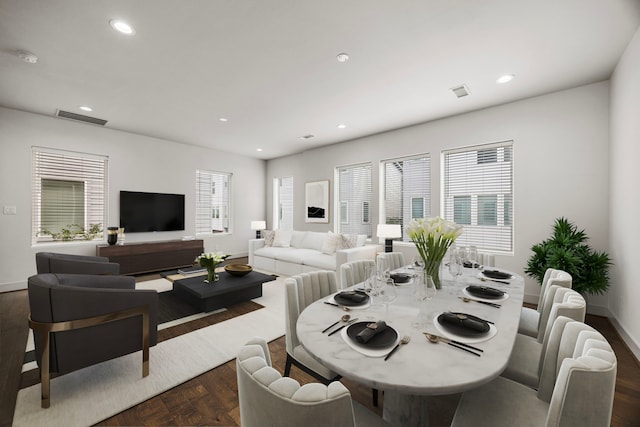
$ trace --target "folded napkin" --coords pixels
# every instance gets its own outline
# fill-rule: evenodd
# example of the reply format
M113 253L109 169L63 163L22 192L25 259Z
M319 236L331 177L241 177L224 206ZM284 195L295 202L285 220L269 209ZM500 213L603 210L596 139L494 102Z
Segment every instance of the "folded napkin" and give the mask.
M355 337L358 342L363 344L368 342L370 340L376 335L384 331L387 327L387 326L385 321L374 322L370 323L361 331Z
M459 313L443 312L438 318L438 320L441 324L453 326L457 328L469 330L470 332L479 333L487 332L490 328L487 322L481 320L470 315L469 316Z
M486 269L482 271L483 272L481 273L487 277L495 279L508 279L512 278L512 275L498 270L488 270Z
M353 291L343 291L335 295L341 299L350 301L356 303L360 303L364 302L367 298L367 295L365 294Z
M401 273L394 273L396 274L391 274L390 277L396 283L405 283L409 281L411 277L410 275Z
M499 298L504 295L504 291L490 287L474 285L468 285L467 290L470 294L481 297L490 298Z
M478 268L481 266L477 263L474 263L472 266L472 263L467 261L464 261L463 263L463 267L466 268Z

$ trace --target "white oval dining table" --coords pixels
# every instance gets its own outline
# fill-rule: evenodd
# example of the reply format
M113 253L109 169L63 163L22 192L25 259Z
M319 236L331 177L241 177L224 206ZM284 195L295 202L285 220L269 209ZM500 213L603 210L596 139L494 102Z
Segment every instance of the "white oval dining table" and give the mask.
M397 285L397 298L389 307L389 318L385 319L385 309L382 305L350 310L351 317L364 321L386 320L388 325L397 331L399 338L408 334L411 338L409 343L400 347L390 358L366 356L347 343L342 332L331 335L321 332L346 312L337 307L325 304L326 298L317 301L310 305L300 314L297 324L297 334L303 346L315 359L344 377L369 387L384 391L383 418L393 425L406 427L428 425L426 398L431 395L454 394L480 386L499 376L506 366L517 334L520 313L524 295L524 277L513 273L508 285L494 282L481 282L479 272L465 269L464 273L454 282L446 271L442 272L443 286L431 300L425 302L427 311L431 318L424 327L413 327L419 308L419 303L413 296L413 284ZM435 320L439 314L446 311L468 313L494 323L495 335L489 339L470 344L483 350L480 358L444 343L430 343L422 333L428 332L443 336L443 329L436 327ZM498 302L502 306L498 308L474 302L465 302L459 298L468 285L487 286L506 291L507 298Z

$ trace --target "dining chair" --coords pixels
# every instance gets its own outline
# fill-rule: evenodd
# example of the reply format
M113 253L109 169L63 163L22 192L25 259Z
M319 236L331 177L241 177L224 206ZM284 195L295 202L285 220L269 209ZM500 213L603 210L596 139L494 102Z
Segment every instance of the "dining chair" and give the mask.
M610 425L615 388L617 361L615 354L606 339L598 332L581 322L571 321L564 326L558 345L557 353L552 346L546 348L538 391L504 377L499 377L483 386L464 392L460 400L451 425L455 427L470 426L478 427L489 426L493 427L512 426L576 426L593 427Z
M540 333L540 326L541 316L544 309L547 290L550 286L561 286L567 288L572 288L572 276L568 273L562 270L548 268L545 272L540 291L539 300L536 309L525 307L521 308L520 320L518 329L518 333L528 335L534 337L538 337Z
M372 274L375 269L375 262L372 260L358 260L346 263L345 263L340 266L341 286L344 289L365 281Z
M384 264L385 268L391 271L402 267L406 265L405 263L404 256L402 252L385 252L381 253L377 256L377 260L378 264L381 260Z
M271 358L267 342L262 338L253 338L241 348L236 359L236 366L241 423L243 427L270 426L294 427L303 426L307 427L342 426L348 427L357 426L390 426L384 420L352 399L349 391L339 380L328 384L310 383L302 386L294 379L282 376L271 366Z
M337 374L315 360L305 349L301 344L296 333L296 323L301 312L311 303L338 292L336 274L332 271L314 271L290 277L284 280L285 290L285 300L286 330L285 341L287 354L285 366L284 376L289 377L292 364L325 384L340 378Z
M517 334L507 366L503 372L502 376L533 388L537 388L542 374L544 358L549 351L556 351L564 327L568 321L583 322L586 314L586 302L580 294L573 290L553 285L548 289L548 294L553 296L553 301L545 327L545 331L541 342L536 338L521 334Z

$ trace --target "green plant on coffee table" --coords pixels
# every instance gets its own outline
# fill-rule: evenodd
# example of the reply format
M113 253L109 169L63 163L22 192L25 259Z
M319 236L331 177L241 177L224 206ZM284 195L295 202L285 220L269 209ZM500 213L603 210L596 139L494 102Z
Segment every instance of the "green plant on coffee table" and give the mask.
M199 266L203 267L207 269L207 282L214 282L218 280L219 276L215 270L224 260L230 256L230 254L225 254L221 252L208 252L200 255L195 259Z
M553 227L553 233L550 238L532 246L533 255L529 259L525 273L536 280L541 284L547 267L565 271L572 275L572 288L580 293L603 294L609 287L609 267L612 263L609 255L605 252L599 252L594 250L587 244L588 238L584 230L580 230L566 218L557 218Z

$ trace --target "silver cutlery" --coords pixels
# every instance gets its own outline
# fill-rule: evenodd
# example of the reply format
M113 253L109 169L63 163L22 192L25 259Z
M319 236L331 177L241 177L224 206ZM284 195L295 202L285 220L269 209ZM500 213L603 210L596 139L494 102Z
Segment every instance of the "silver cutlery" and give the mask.
M459 297L461 296L457 297L465 302L475 302L483 304L494 307L495 308L501 308L501 306L500 304L484 301L479 300L466 297Z
M467 344L465 343L454 340L448 338L425 332L422 333L429 339L431 339L431 337L435 337L437 339L442 342L449 343L449 342L461 346L480 352L484 352L484 350Z
M349 321L345 324L339 327L333 331L328 334L328 336L330 336L336 333L341 330L347 326L349 326L358 320L358 318L355 318Z
M340 308L346 311L349 311L350 309L348 307L340 305L339 304L328 301L324 301L325 305L326 304Z
M479 277L480 280L484 282L485 281L490 281L503 284L510 285L511 283L506 281L495 279L483 277Z
M391 351L386 355L384 359L385 361L389 359L392 354L402 345L407 344L410 342L411 338L410 336L406 335L401 338L401 339Z
M474 351L465 347L452 342L448 342L442 341L446 344L464 351L479 357L481 356L481 354ZM440 341L439 337L435 335L431 334L426 334L425 332L425 337L427 338L429 342L434 343L439 343Z

